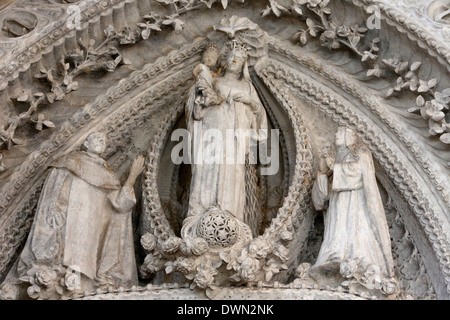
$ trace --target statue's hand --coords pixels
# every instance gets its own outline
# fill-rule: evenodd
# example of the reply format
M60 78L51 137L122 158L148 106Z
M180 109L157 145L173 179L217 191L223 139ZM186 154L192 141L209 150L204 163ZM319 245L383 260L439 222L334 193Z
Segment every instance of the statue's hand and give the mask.
M318 168L319 174L326 174L328 171L328 167L326 161L327 160L323 157L321 157L319 161L319 165Z
M333 170L334 165L335 161L334 157L330 156L327 156L325 159L325 161L327 165L327 167L331 170Z
M137 177L141 174L144 169L144 158L142 155L138 155L134 160L132 166L131 165L129 176L127 180L127 185L134 185L134 183Z
M233 100L249 105L252 105L253 103L252 99L246 95L242 94L243 93L239 93L233 96Z
M319 167L318 169L320 174L327 174L331 171L330 170L332 171L334 166L334 159L333 157L328 155L329 154L322 154L319 161Z
M258 110L258 104L250 97L244 94L240 93L237 94L233 96L233 98L235 101L240 102L249 106L253 112L257 112Z
M200 65L198 65L193 69L192 73L195 79L198 79L199 75L201 71L202 70Z

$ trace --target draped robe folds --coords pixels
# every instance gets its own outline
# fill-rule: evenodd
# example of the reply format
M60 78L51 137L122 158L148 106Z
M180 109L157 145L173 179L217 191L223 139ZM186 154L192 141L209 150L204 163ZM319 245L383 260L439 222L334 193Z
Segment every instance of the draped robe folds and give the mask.
M357 152L356 157L350 153L345 156L343 160L335 164L333 170L333 180L330 193L326 174L320 174L313 188L313 203L317 210L322 210L326 208L326 202L329 198L328 208L324 214L324 223L325 227L324 238L317 260L311 268L312 275L332 269L340 270L341 264L351 260L356 262L351 272L353 277L364 283L364 274L369 268L380 271L380 281L394 277L394 269L389 231L382 202L377 185L372 157L370 151L365 147L360 147Z
M249 143L255 144L267 138L267 131L268 127L266 113L253 86L250 81L242 80L232 80L218 77L214 82L214 90L220 95L228 99L217 105L213 105L203 108L201 121L195 121L193 114L195 106L195 91L191 90L190 97L186 107L187 126L191 136L191 162L192 174L188 216L191 216L204 213L213 206L230 212L239 220L245 222L244 209L246 196L245 187L245 161L237 150L245 150L245 156L248 157ZM215 142L205 136L206 131L211 129L219 131L223 139L222 148L215 148L214 163L204 163L211 155L211 145ZM243 132L253 128L253 134L247 139L233 139L232 143L226 139L227 131L234 133L238 130ZM255 110L243 103L233 100L233 96L240 93L251 98L257 105ZM266 131L259 131L264 128Z
M133 187L124 185L122 188L119 181L103 159L95 155L84 152L73 152L63 159L55 163L43 187L32 228L24 249L21 254L17 268L19 275L24 274L34 264L41 265L70 267L74 270L78 270L87 277L91 279L101 276L108 276L113 278L121 285L130 285L137 284L137 276L131 219L131 211L136 202Z

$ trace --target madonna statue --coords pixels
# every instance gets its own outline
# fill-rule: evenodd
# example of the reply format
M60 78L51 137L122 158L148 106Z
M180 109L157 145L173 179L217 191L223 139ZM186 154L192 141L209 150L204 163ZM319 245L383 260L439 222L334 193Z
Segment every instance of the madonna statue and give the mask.
M227 57L224 75L216 78L210 77L213 90L192 91L186 106L187 124L191 137L191 163L192 173L188 213L183 228L184 237L198 237L205 238L211 246L228 247L234 240L226 238L237 232L232 225L242 229L248 229L251 217L245 216L246 185L246 161L251 157L250 152L251 147L266 139L268 126L266 112L250 79L247 64L247 50L245 46L234 41ZM210 223L228 221L222 236L210 236L207 230L212 230L216 227L208 227ZM198 96L212 92L215 96L211 98Z

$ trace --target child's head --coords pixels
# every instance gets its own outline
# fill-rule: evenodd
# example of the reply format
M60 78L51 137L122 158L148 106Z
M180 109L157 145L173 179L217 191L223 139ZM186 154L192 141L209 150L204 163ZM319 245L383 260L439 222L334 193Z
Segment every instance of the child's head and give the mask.
M214 44L208 44L206 47L205 51L202 58L202 63L209 67L210 68L214 67L216 64L219 56L219 52L218 47Z

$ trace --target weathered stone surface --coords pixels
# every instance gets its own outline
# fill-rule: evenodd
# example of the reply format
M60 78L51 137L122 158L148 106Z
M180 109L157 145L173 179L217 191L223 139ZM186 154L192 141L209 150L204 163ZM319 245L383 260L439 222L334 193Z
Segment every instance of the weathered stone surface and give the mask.
M338 0L203 1L199 0L11 0L0 4L0 299L56 298L87 299L277 299L450 299L450 67L448 3L442 0ZM371 171L372 180L368 187L379 195L360 194L363 206L350 201L345 209L339 194L318 205L316 187L334 162L321 157L324 147L331 151L340 126L355 132L363 149L373 158L373 165L363 165L360 172ZM223 135L226 129L268 129L265 137L258 132L242 145L271 150L269 158L259 153L254 162L247 152L243 163L202 165L173 161L181 146L193 147L180 155L198 151L194 142L182 144L174 132L191 132L198 123ZM382 275L361 273L346 280L344 270L336 277L311 276L321 262L328 245L339 238L338 248L361 247L363 242L350 226L359 207L361 215L375 219L355 230L373 235L374 242L367 241L358 254L337 257L341 268L343 260L372 261ZM92 132L103 132L108 142L97 162L107 171L90 166L82 146ZM319 212L325 209L337 216L346 216L349 224L330 233L334 225ZM332 178L350 183L356 173L339 162ZM211 159L224 160L208 139L202 143ZM128 199L125 209L113 200L116 192ZM103 275L111 264L115 272ZM264 174L276 163L277 171ZM363 281L375 278L374 287ZM224 150L238 150L226 143ZM365 156L353 155L355 163Z

